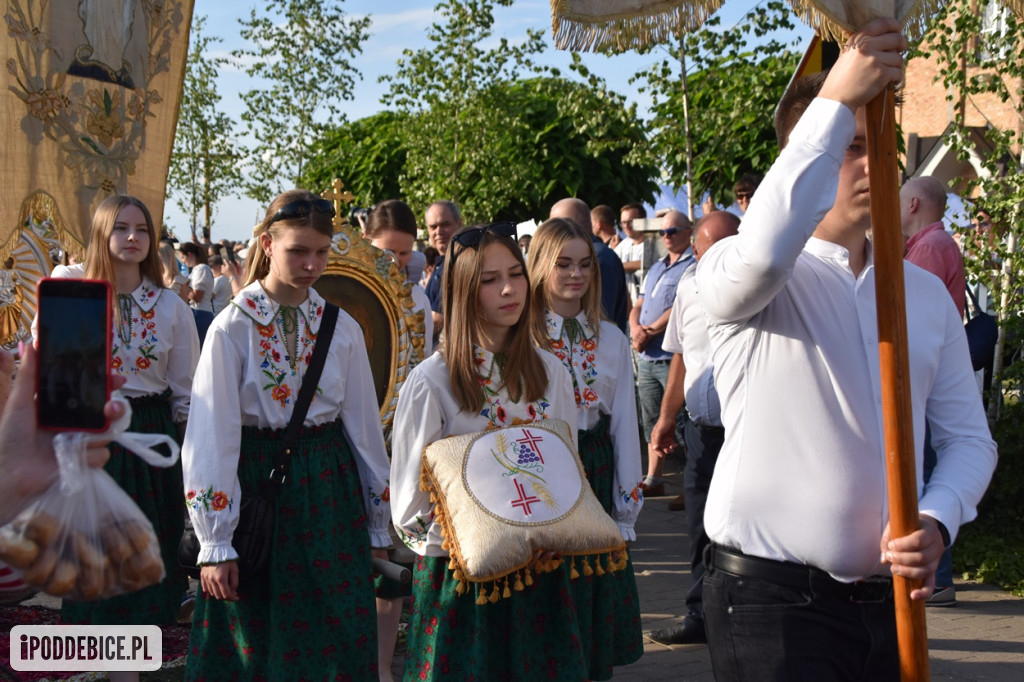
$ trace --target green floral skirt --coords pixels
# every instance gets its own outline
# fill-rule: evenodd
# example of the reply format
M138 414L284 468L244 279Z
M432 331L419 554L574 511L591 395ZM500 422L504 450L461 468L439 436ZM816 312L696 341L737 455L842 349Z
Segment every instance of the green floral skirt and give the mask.
M242 583L237 603L207 599L200 589L196 602L186 670L187 680L365 680L377 678L377 637L369 536L360 476L340 421L304 429L292 454L289 474L278 493L275 508L275 539L268 575ZM256 494L258 484L268 476L284 430L242 428L239 479L243 496Z
M162 582L139 591L103 600L76 602L64 600L61 615L63 622L81 624L140 624L163 625L174 623L184 594L188 587L187 578L177 563L177 547L183 531L185 514L182 469L180 461L168 468L153 467L115 443L109 445L111 456L104 468L136 503L153 526L160 545L166 574ZM177 428L172 418L169 400L170 391L164 393L128 399L133 411L129 431L144 433L165 434L177 439Z
M475 586L461 596L456 593L457 583L448 567L449 558L419 557L413 571L412 598L404 673L404 680L453 679L484 682L542 680L582 681L588 677L575 610L569 592L569 578L565 566L547 574L533 574L534 584L497 602L477 605Z
M606 680L612 677L612 667L633 663L643 655L643 643L638 594L631 559L628 558L625 570L597 575L582 575L570 581L570 590L578 616L583 645L589 665L589 680ZM579 453L588 478L597 498L608 513L613 514L614 484L614 451L609 432L609 417L605 414L595 428L579 432Z

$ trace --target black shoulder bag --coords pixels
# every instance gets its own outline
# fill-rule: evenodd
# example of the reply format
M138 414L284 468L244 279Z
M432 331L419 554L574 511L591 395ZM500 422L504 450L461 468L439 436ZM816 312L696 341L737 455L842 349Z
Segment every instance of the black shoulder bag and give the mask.
M232 545L238 554L239 579L248 579L264 574L268 568L273 541L274 507L276 496L286 477L291 451L295 445L323 369L338 317L338 307L326 303L313 353L294 406L292 415L284 433L281 447L273 462L273 467L267 480L262 483L258 495L243 498L239 511L239 519L232 538ZM197 564L200 548L200 543L193 529L186 529L179 543L177 555L179 563L190 577L199 578L200 568Z
M966 291L970 301L973 305L974 311L965 326L971 361L975 372L991 366L994 359L994 354L998 336L998 324L995 317L982 311L975 294L968 285Z

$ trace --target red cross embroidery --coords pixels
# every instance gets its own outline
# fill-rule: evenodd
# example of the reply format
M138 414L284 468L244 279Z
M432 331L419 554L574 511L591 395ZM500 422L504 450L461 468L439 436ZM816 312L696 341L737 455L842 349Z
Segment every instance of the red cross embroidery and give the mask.
M544 464L543 456L539 449L538 444L543 441L543 437L532 434L528 429L523 429L524 437L516 440L516 442L526 444L531 450L535 451L540 459L541 464Z
M517 479L513 478L513 482L516 488L519 497L511 502L513 507L521 507L523 510L525 515L528 516L532 515L530 504L540 502L539 497L533 496L526 496L524 488Z

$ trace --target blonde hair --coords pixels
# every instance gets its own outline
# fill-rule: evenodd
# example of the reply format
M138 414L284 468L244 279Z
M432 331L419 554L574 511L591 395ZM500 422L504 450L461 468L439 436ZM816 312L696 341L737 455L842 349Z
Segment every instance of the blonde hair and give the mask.
M84 272L86 278L101 279L116 285L113 265L109 248L109 241L118 217L123 209L130 205L139 208L145 218L149 240L149 245L146 257L139 265L140 274L158 286L163 286L164 281L158 251L159 237L148 209L142 201L135 197L127 195L114 195L102 201L96 209L93 215L86 254Z
M528 267L531 280L530 295L531 300L530 315L531 333L534 343L543 348L549 347L551 340L546 329L546 312L550 305L547 285L555 268L555 264L566 244L572 240L579 239L586 243L591 261L589 285L581 300L582 309L595 334L599 333L601 313L601 285L595 248L588 232L572 219L553 218L542 223L535 233L530 245L528 257Z
M173 288L175 283L176 276L180 273L177 262L173 245L169 242L164 241L159 244L158 253L162 268L162 277L161 281L166 288Z
M278 210L293 202L302 201L316 202L323 200L320 196L308 190L292 189L284 192L276 197L269 205L264 219L254 231L254 239L247 255L245 265L246 275L243 286L247 286L256 281L264 279L270 272L270 260L260 244L260 236L266 232L273 239L280 235L284 229L293 228L311 227L318 232L332 238L335 231L332 220L333 216L311 209L306 217L272 221Z
M510 239L485 229L477 246L465 247L452 240L442 280L444 327L444 355L454 396L463 411L478 412L484 405L486 396L480 384L474 354L474 345L479 343L481 322L478 307L478 301L483 255L488 245L497 244L507 249L521 265L528 285L529 281L525 261L517 245ZM511 329L501 368L502 382L513 402L534 402L543 397L549 382L544 364L531 340L529 327L530 297L526 296L523 314ZM458 234L473 228L463 228Z

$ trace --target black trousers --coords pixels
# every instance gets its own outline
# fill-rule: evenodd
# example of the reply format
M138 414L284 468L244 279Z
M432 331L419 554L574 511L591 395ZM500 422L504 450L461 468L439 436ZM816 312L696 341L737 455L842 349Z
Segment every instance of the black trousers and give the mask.
M704 614L714 675L718 682L766 681L793 682L809 681L820 682L900 682L894 603L890 586L888 595L879 595L875 589L866 595L840 593L847 585L814 568L802 567L806 579L780 581L728 572L715 565L716 545L710 545L706 558L703 599ZM780 562L768 562L788 569L797 565Z
M704 574L703 553L709 542L704 526L704 513L710 485L716 462L724 440L724 429L697 425L691 420L687 420L684 429L684 437L687 455L684 471L684 488L686 503L686 517L688 536L690 540L692 584L686 595L687 611L692 617L702 618L702 579Z

